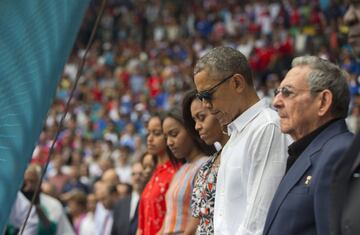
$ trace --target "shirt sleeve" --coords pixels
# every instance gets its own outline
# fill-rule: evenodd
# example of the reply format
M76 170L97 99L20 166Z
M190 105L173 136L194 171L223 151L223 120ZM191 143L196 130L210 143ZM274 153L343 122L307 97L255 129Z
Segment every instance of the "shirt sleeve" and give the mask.
M58 223L56 233L56 235L64 235L62 234L70 235L74 235L75 233L67 217L66 216L65 212L62 207L61 210L61 214Z
M269 207L279 184L285 172L287 153L288 140L286 136L282 134L279 127L274 124L269 124L261 128L259 128L252 137L249 148L249 158L251 161L248 181L247 184L247 202L244 217L237 231L236 235L262 235Z
M31 203L21 192L17 192L17 197L11 211L9 219L9 223L20 229L24 222ZM30 235L37 234L39 221L36 212L35 207L33 206L28 220L24 230L24 235Z

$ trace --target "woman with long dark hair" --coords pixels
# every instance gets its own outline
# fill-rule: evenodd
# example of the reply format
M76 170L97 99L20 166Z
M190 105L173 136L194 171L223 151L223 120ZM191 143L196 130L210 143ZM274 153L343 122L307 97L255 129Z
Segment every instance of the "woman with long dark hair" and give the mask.
M218 121L209 111L196 96L197 92L193 90L185 94L183 101L183 112L185 124L190 132L194 132L200 135L200 137L207 145L215 145L217 149L216 153L212 155L210 159L205 163L202 166L199 170L195 180L191 206L192 208L192 223L199 226L193 226L183 235L195 234L195 228L198 235L214 234L214 227L213 223L214 209L216 187L217 173L219 168L221 156L221 149L226 143L229 137L223 130Z
M162 234L183 234L191 224L190 222L191 216L191 208L190 206L194 179L201 165L208 159L207 156L214 152L212 147L207 145L199 138L198 134L192 135L185 126L181 109L175 108L168 112L162 124L163 130L166 137L167 145L177 159L184 161L183 165L175 175L171 183L168 191L166 195L166 214L162 230Z
M167 149L166 143L161 124L161 120L163 119L163 114L157 113L150 118L147 128L148 132L147 141L147 152L156 157L156 166L151 177L145 187L140 199L139 208L139 221L137 235L155 235L161 228L165 215L166 210L165 195L168 190L171 181L173 177L180 165L176 159L171 155Z

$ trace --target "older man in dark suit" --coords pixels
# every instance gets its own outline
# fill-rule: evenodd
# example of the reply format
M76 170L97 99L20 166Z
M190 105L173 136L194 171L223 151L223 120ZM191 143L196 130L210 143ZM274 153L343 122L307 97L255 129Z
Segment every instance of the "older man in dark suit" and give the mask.
M360 211L360 132L356 136L350 148L336 165L332 179L333 179L331 197L332 198L331 205L330 222L332 235L347 235L360 234L360 225L358 216ZM360 0L351 0L349 7L344 17L344 22L348 25L349 29L348 39L355 57L360 61Z
M126 197L122 199L116 204L114 208L114 212L113 216L114 220L111 232L111 235L135 235L136 233L138 221L138 205L139 199L141 192L143 183L143 179L142 175L143 169L141 163L137 162L132 166L132 170L131 183L133 189L131 195Z
M275 93L274 106L278 111L282 132L290 134L294 141L288 150L289 155L287 167L287 172L281 182L273 199L267 218L263 234L270 235L329 235L329 224L327 218L329 207L329 194L331 178L329 176L334 165L346 150L353 139L353 135L348 130L344 120L347 115L350 96L346 80L346 74L337 66L325 60L312 56L296 57L292 63L292 68L288 73Z

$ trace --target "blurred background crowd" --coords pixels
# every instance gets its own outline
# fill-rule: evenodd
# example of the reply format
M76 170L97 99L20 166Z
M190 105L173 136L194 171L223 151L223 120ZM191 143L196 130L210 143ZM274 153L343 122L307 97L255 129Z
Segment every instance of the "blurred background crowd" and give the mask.
M295 0L269 1L204 0L109 0L77 89L60 135L42 186L42 191L61 200L68 209L67 201L71 198L85 212L94 213L96 202L100 197L94 195L94 185L107 176L116 188L111 200L115 201L131 193L132 179L132 163L137 162L146 151L146 125L152 113L158 110L166 110L181 103L183 93L193 87L193 67L196 60L214 46L224 45L236 48L247 57L254 71L256 87L260 96L270 104L275 90L289 68L293 57L306 54L316 55L338 64L348 72L352 99L348 120L349 129L354 132L360 128L360 65L351 54L351 50L346 41L348 29L342 18L347 8L347 3L339 0ZM98 12L100 1L92 1L83 21L76 43L61 79L56 96L33 155L33 162L43 165L45 162L77 73L77 66L83 54ZM74 219L70 212L70 218Z

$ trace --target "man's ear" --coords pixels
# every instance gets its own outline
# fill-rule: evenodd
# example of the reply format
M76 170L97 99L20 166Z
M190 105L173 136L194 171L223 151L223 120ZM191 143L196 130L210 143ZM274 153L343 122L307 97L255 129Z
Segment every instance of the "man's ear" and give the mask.
M236 91L236 92L240 93L245 89L246 85L246 81L244 77L240 74L234 74L234 75L231 82L232 82L232 85Z
M332 92L330 90L326 89L322 91L321 91L319 95L320 100L319 101L319 107L318 114L319 116L323 116L330 111L330 108L332 104L333 96Z

